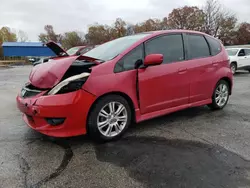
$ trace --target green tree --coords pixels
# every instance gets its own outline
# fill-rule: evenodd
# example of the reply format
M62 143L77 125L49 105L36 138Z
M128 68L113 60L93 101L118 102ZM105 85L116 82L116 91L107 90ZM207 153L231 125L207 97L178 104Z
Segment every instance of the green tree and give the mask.
M127 32L126 28L126 24L127 25L125 21L124 22L121 18L117 18L114 24L113 31L114 31L114 35L113 38L116 38L121 37L126 35L126 30Z
M234 42L234 44L239 45L250 44L250 23L244 22L240 24L237 29L235 33Z
M66 49L68 49L75 46L80 46L85 45L85 43L84 34L76 31L70 31L72 32L67 32L63 35L62 40L62 46Z
M134 27L135 33L145 32L150 31L155 31L165 29L167 27L167 23L166 22L167 18L162 19L164 20L156 19L149 19L141 23L136 24Z
M89 27L88 30L87 34L85 35L86 41L89 45L90 44L94 45L101 44L110 40L114 38L114 36L116 33L114 29L115 28L109 27L111 26L105 25L96 24Z
M17 41L17 37L15 33L13 32L11 32L10 28L6 27L2 27L0 30L0 57L3 57L4 54L3 53L2 43L5 42L15 42Z
M49 41L53 41L57 43L61 43L62 37L62 35L60 34L56 34L52 25L45 25L45 28L44 26L45 33L41 33L39 36L39 41L44 42L42 43L47 43Z
M183 6L185 7L174 9L168 16L168 27L172 29L179 29L196 30L201 31L204 25L205 16L204 11L195 6L188 7L190 6Z
M6 27L2 27L0 30L0 44L2 44L4 42L15 42L17 41L17 37L15 33L13 32L11 32L10 28Z

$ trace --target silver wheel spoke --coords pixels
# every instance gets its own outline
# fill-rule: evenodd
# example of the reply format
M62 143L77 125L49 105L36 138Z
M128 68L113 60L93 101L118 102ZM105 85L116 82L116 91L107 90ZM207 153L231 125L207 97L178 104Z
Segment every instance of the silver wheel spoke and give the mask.
M217 97L216 99L216 103L218 103L220 101L220 97Z
M120 125L117 123L113 126L115 127L115 131L119 133L121 129Z
M113 102L109 103L109 105L110 113L114 113L115 111L115 102Z
M226 90L226 86L224 84L222 87L222 91L224 94Z
M220 93L220 91L216 90L216 95L219 95Z
M220 98L219 103L219 105L221 105L223 100L223 98Z
M222 83L219 87L220 92L222 92L223 87Z
M117 116L126 108L122 105L119 105L119 106L116 112L115 113L116 117Z
M108 125L109 123L109 121L107 120L103 122L99 122L98 125L99 128L102 129Z
M102 109L99 115L103 117L108 118L108 114L109 115L104 109Z
M112 127L110 124L105 132L105 135L110 136L111 135Z
M118 121L126 122L125 121L127 120L127 116L119 116L117 117Z

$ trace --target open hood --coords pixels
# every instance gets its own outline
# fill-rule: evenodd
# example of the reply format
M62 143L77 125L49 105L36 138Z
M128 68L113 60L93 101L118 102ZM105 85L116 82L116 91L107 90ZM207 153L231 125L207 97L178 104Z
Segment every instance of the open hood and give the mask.
M31 72L29 77L30 83L34 86L38 88L44 89L48 89L53 87L59 83L63 77L64 75L71 65L77 58L78 57L67 57L56 60L53 60L49 62L40 64L34 67L33 68Z
M52 50L57 56L69 56L65 50L56 43L52 41L48 41L50 42L46 43L46 46Z

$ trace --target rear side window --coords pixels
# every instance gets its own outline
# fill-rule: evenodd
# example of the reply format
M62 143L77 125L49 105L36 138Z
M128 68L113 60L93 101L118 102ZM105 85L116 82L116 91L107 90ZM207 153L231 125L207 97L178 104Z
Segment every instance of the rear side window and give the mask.
M250 49L245 49L245 52L247 56L250 56Z
M192 59L208 57L210 56L210 52L209 47L206 40L205 39L202 35L195 35L189 34L187 35L188 39L189 49L188 48L189 52L190 59Z
M145 45L145 51L146 55L155 54L162 54L164 57L163 63L170 63L182 61L184 60L184 50L182 36L181 34L171 34L169 35L161 36L146 42Z
M220 53L221 51L221 44L217 39L213 39L212 37L205 36L209 44L211 50L211 54L214 56Z

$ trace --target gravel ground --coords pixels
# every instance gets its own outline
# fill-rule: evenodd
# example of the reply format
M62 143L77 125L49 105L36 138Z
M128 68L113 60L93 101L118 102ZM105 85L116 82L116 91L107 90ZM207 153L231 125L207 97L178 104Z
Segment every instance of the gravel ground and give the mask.
M0 96L1 100L0 111L0 188L31 187L58 187L115 188L155 187L182 188L221 188L250 187L250 78L250 74L242 72L235 75L233 92L228 105L224 110L213 112L206 107L193 108L148 121L132 126L120 141L104 144L95 144L85 136L63 139L58 139L45 136L34 131L27 127L22 120L20 112L16 109L15 97L20 88L27 80L31 66L19 66L14 68L0 69Z

